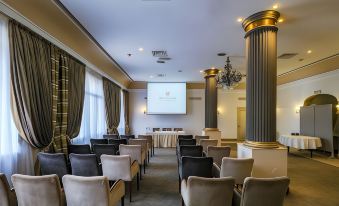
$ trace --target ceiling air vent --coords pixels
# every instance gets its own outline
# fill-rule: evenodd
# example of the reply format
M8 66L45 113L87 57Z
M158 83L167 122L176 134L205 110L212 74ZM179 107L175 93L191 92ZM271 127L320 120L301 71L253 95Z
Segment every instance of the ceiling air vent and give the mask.
M164 64L166 62L162 60L157 60L157 63Z
M279 56L278 55L278 59L289 59L297 55L297 53L286 53L282 54Z
M165 77L167 75L163 74L157 74L157 77Z
M158 50L156 51L152 51L153 58L154 57L164 58L168 57L167 52L168 51L162 50Z

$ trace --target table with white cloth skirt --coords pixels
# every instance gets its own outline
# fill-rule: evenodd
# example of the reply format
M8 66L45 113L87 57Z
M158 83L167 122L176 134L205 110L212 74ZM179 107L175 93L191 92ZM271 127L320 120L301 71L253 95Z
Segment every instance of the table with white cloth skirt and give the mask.
M176 147L176 146L178 135L185 135L185 132L183 131L173 132L175 131L160 131L158 132L148 132L147 135L152 135L152 136L154 143L154 147L161 148L171 148Z
M289 151L289 147L292 147L298 149L303 149L310 150L311 156L312 159L312 151L322 146L321 139L322 138L309 136L295 135L281 135L278 140L278 142L288 147L288 151Z

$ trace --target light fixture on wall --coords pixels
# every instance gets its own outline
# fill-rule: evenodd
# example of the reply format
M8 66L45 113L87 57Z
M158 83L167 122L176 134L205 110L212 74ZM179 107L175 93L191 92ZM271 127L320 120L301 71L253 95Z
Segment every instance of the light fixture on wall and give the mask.
M300 112L300 108L303 106L301 105L300 105L296 107L296 113L299 114Z
M339 104L336 105L337 110L336 114L338 114L339 116Z
M226 64L224 67L224 70L221 70L216 77L217 85L218 88L228 89L232 89L237 86L242 79L242 78L246 76L246 75L232 68L229 57L227 57Z

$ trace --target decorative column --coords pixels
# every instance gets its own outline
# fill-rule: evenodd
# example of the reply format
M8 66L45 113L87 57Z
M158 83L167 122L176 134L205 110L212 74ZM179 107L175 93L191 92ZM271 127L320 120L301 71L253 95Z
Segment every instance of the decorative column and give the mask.
M217 83L215 78L218 73L220 73L218 69L211 68L213 69L208 69L204 71L206 85L205 88L205 127L203 131L202 130L202 135L206 135L210 137L210 139L218 139L220 145L221 133L218 128L217 123L217 87Z
M277 148L278 146L276 139L276 114L277 68L277 33L278 29L276 26L280 13L273 10L267 10L252 15L244 20L242 25L246 33L245 37L246 43L247 76L246 89L246 141L244 145L257 148Z

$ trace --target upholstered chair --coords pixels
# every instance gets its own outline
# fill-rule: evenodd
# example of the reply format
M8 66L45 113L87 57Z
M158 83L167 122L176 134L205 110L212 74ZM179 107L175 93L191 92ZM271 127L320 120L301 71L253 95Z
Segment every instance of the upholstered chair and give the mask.
M145 155L145 164L144 164L146 167L147 161L146 157L147 159L148 149L148 143L147 139L129 139L128 143L130 144L128 145L140 145L142 148L142 152L144 157Z
M102 136L104 137L102 138L107 139L119 139L119 135L117 134L106 134Z
M102 174L102 172L100 168L97 160L97 156L94 154L73 154L73 153L69 155L69 157L71 165L72 175L81 176L101 176Z
M153 131L154 132L160 131L160 128L154 128L152 129Z
M234 180L232 177L218 178L207 178L201 177L191 176L186 180L182 180L181 185L181 193L184 205L187 206L205 206L209 205L214 206L231 206L232 204L233 189L234 185Z
M94 145L93 146L93 152L97 157L99 164L100 162L100 157L102 154L111 155L117 155L119 148L119 146L114 144L96 144Z
M196 135L195 137L197 145L200 145L200 141L203 139L209 139L209 136Z
M15 191L14 189L11 189L6 177L3 173L0 173L0 205L3 206L15 206L17 205L17 201Z
M202 139L201 141L200 139L200 144L203 148L203 151L206 155L207 153L207 147L210 146L218 146L218 140L214 139Z
M208 146L207 148L207 152L206 156L208 157L212 157L215 164L219 167L221 167L222 159L224 157L228 157L230 156L231 148L230 146Z
M120 156L121 155L128 155L131 157L131 161L134 162L135 160L138 162L140 170L140 178L142 178L141 166L142 167L144 168L144 174L145 172L145 153L142 153L142 147L139 145L119 145Z
M60 182L62 178L65 175L70 173L69 165L67 163L66 157L64 153L45 153L41 152L37 155L38 161L39 159L41 175L47 175L56 174L59 178Z
M135 139L135 135L120 135L120 139L128 139L126 140L131 139Z
M196 145L196 140L194 139L178 139L176 147L176 154L178 155L180 151L179 152L180 146L187 145Z
M241 194L238 190L234 190L233 205L248 206L259 206L257 205L264 206L283 206L284 199L289 186L290 180L288 177L263 178L262 178L246 177L244 182Z
M148 155L148 157L150 153L152 157L154 153L154 144L152 135L138 135L138 139L146 139L148 144L148 150L149 150Z
M113 144L117 145L124 144L128 144L128 140L126 139L109 139L108 142L108 144Z
M121 206L124 206L125 186L124 181L120 180L116 181L110 189L108 178L103 176L89 177L85 177L69 175L65 175L62 180L63 181L67 204L69 206L79 206L83 205L94 206L116 206L121 199Z
M162 128L162 131L172 131L172 128Z
M90 154L91 152L90 146L87 144L77 145L73 144L69 144L68 147L68 151L69 153L80 154Z
M193 135L186 135L182 134L184 135L178 135L178 139L193 139Z
M26 175L14 174L11 178L15 189L19 206L65 206L65 196L61 188L60 182L58 176L54 174L53 175L37 176L30 176Z
M183 131L183 128L174 128L173 130L176 132Z
M179 162L179 191L180 193L181 181L185 179L185 180L190 176L197 176L201 177L212 178L213 176L212 172L213 164L213 159L209 157L191 157L183 156Z
M108 144L108 139L90 139L90 141L92 152L93 150L93 146L96 144Z
M250 158L244 158L240 159L241 158L235 158L223 157L220 172L220 177L227 177L232 176L235 180L235 184L238 185L242 185L246 177L251 177L252 170L254 161L254 159Z
M204 156L203 155L203 150L202 146L198 145L181 145L183 146L179 146L179 159L183 156L200 157Z
M101 158L103 172L103 176L106 176L109 180L114 181L121 179L127 183L128 183L130 202L132 201L132 182L135 177L136 177L137 181L137 188L139 191L139 165L137 161L135 159L132 163L131 158L129 155L112 156L113 155L102 155Z

